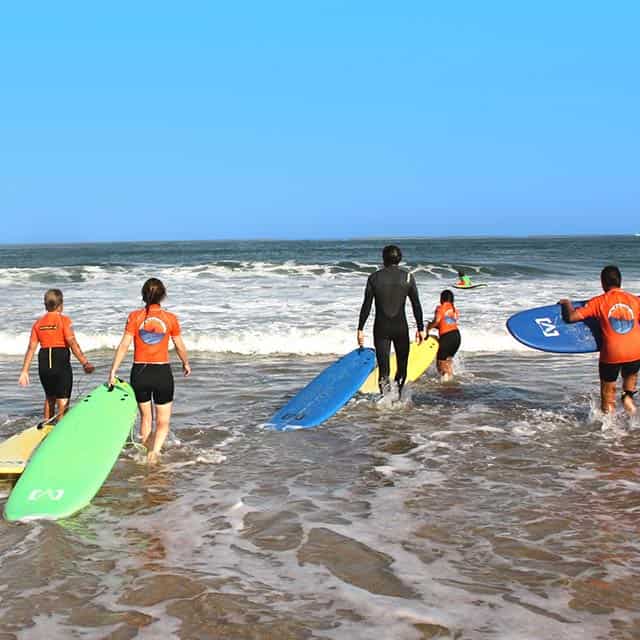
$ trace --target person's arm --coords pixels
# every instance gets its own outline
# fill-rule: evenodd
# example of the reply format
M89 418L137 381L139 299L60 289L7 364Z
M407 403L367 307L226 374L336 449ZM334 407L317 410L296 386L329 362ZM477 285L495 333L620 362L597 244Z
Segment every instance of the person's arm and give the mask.
M428 323L426 330L427 334L431 329L437 328L441 321L441 317L440 306L438 306L435 311L433 320Z
M28 347L24 357L22 369L19 378L19 382L20 386L26 386L30 384L29 370L33 357L38 346L38 340L33 331L32 331Z
M587 317L585 314L586 306L579 309L575 309L569 299L562 299L557 303L561 305L562 311L562 316L564 321L568 323L573 323L578 322L583 320Z
M416 340L417 344L420 344L424 338L424 325L423 312L414 276L410 275L410 286L408 294L412 307L413 313L417 325Z
M90 374L94 372L95 368L89 361L82 351L74 335L70 337L66 339L67 344L70 349L82 366L85 373Z
M357 342L360 347L363 347L365 338L364 333L364 328L370 313L374 297L374 291L370 276L367 282L363 303L361 307L359 318L357 334Z
M181 335L171 336L176 349L177 354L182 363L183 372L185 377L188 377L191 373L191 368L189 363L187 350Z
M94 373L95 368L89 361L82 351L78 343L72 328L72 320L67 316L62 316L63 329L65 342L82 366L86 374Z
M108 384L113 386L116 382L116 373L126 354L133 338L131 334L125 332L118 347L117 347L111 367L108 379Z

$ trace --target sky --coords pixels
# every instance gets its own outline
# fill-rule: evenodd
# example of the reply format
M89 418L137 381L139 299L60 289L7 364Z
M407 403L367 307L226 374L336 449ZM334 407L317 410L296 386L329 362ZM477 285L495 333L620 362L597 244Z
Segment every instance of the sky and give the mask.
M0 243L259 238L640 233L640 80L640 3L624 0L608 4L592 0L526 3L490 0L457 2L352 0L205 2L64 2L5 3L0 12L0 208L4 222Z

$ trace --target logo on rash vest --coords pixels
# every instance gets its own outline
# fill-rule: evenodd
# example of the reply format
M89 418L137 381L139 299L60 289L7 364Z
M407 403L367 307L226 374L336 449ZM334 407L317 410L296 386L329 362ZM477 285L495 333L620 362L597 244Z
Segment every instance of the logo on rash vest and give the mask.
M608 319L612 328L616 333L624 335L632 330L634 325L634 314L631 308L627 304L621 303L617 303L611 307L608 313Z
M139 335L143 342L148 345L155 345L161 343L167 332L167 328L164 322L160 318L154 317L147 317L139 327Z

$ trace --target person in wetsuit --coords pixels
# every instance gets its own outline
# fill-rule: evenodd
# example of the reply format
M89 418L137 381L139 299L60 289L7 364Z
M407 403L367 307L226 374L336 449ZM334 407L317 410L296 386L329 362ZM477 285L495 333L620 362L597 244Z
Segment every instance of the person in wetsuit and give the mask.
M374 342L379 371L379 385L382 394L390 390L390 348L393 341L397 363L397 372L395 378L400 395L406 378L410 344L409 331L405 310L406 298L410 299L417 327L416 341L419 345L424 338L423 314L414 277L409 271L398 266L402 258L401 249L393 244L384 247L382 254L384 267L369 276L360 313L356 340L361 348L364 344L364 327L371 311L372 303L375 299Z
M454 304L454 296L452 291L447 289L441 292L440 299L440 304L436 307L433 320L428 323L426 330L428 332L432 329L437 329L439 334L439 347L436 358L438 371L443 382L447 382L453 379L453 358L460 347L461 339L458 327L459 313Z
M76 339L69 316L63 315L63 292L58 289L49 289L44 296L44 305L47 312L33 324L28 347L19 379L19 385L24 386L30 385L29 369L36 350L40 345L38 356L38 370L41 383L45 393L44 412L44 420L48 421L55 417L61 418L67 410L73 386L73 375L70 359L70 349L81 364L86 374L92 374L95 368L84 355Z
M591 299L582 307L574 308L569 299L563 299L558 302L562 307L563 319L567 322L572 323L594 318L599 322L602 335L599 363L599 373L601 388L601 408L604 413L614 413L616 405L616 385L619 374L623 379L621 400L624 408L629 414L635 414L637 410L633 397L637 392L637 380L640 369L640 301L638 297L623 290L621 272L616 265L607 265L602 270L600 275L601 285L604 293Z
M123 336L114 356L108 380L109 385L115 384L117 371L125 356L132 341L134 345L133 367L129 378L137 400L141 419L140 434L142 443L148 450L147 461L154 464L158 461L161 449L168 435L174 395L174 380L169 360L169 340L173 341L178 357L182 363L184 377L191 375L191 369L186 348L182 338L180 325L176 315L162 308L160 303L166 298L166 290L164 284L158 278L149 278L143 285L141 293L145 306L129 314ZM155 429L152 427L155 412Z
M456 284L461 287L470 287L472 286L472 282L470 276L466 275L464 271L460 270L458 272L458 278L459 278Z

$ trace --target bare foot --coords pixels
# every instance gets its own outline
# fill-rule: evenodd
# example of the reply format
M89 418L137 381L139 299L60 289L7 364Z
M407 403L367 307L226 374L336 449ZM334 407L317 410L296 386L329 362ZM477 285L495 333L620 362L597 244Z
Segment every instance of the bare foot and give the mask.
M622 403L624 408L629 415L635 415L637 410L636 406L631 396L628 395L624 397Z
M157 464L159 461L159 456L158 452L150 451L147 456L147 463L151 465Z

